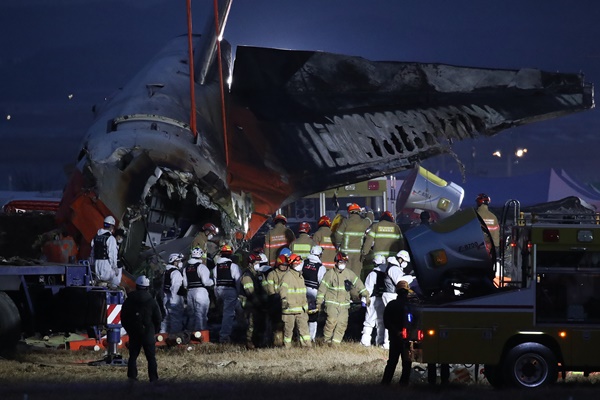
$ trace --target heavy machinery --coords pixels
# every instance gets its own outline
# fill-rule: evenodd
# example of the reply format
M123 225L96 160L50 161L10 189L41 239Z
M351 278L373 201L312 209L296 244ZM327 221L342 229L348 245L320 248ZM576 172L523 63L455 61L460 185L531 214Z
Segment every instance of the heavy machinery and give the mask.
M501 244L499 250L490 245L489 232L484 222L473 209L463 210L431 226L420 226L405 233L410 249L413 266L425 302L418 306L415 319L418 323L412 335L415 361L443 364L474 364L484 366L484 374L493 386L536 387L556 382L559 372L564 379L568 371L582 371L585 375L600 370L600 347L595 344L600 336L600 214L585 208L527 212L521 209L518 201L512 200L505 204L501 219Z
M5 265L0 266L0 350L4 353L11 352L23 335L39 333L43 336L59 332L65 334L65 346L77 349L84 343L96 348L104 346L107 352L104 362L114 365L124 364L117 351L118 344L121 339L120 308L124 300L123 291L95 285L92 280L91 270L88 263L69 265L50 264L29 266ZM76 332L84 332L89 339L72 341L67 338ZM105 332L106 336L104 341L100 340Z

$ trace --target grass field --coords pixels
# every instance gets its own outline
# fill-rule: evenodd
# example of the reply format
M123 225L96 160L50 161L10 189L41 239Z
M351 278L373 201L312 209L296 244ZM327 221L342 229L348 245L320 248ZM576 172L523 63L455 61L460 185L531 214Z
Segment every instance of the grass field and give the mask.
M23 400L46 399L50 400L123 398L134 399L281 399L389 399L410 396L420 400L439 399L508 399L512 400L555 399L572 400L598 398L600 391L595 377L571 376L552 387L533 390L494 390L483 380L456 383L443 387L432 387L426 384L418 372L413 372L413 381L409 387L381 387L379 383L387 358L387 351L374 347L366 348L356 343L344 343L336 348L327 347L247 350L242 346L206 343L188 348L160 348L157 353L160 381L152 384L147 381L146 364L144 357L140 358L140 382L129 383L126 377L126 367L90 366L86 362L101 359L102 354L89 351L73 352L62 350L48 350L20 349L14 359L0 359L0 400ZM127 350L122 350L122 356L127 359Z

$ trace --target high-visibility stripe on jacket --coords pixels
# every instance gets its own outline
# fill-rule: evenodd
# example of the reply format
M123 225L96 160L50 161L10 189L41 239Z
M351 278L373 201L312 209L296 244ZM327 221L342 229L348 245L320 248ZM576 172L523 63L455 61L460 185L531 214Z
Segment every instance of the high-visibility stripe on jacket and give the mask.
M317 304L324 302L328 306L335 306L349 308L351 301L350 293L346 283L348 281L350 287L354 287L361 296L370 296L363 283L356 274L347 268L341 271L336 268L327 271L320 284L317 296Z
M359 215L354 213L342 221L335 233L336 240L339 245L339 250L349 255L362 253L363 240L365 236L365 233L371 224L372 219L368 218L363 218Z
M400 250L404 249L404 239L400 227L393 222L382 220L372 225L371 228L366 236L362 251L363 254L368 254L372 246L374 255L382 255L386 257L395 256Z
M300 273L292 269L290 269L287 273L283 275L279 291L283 306L282 313L285 314L297 314L305 312L308 310L308 306L306 294L307 292L304 279Z
M291 229L282 223L277 223L265 236L265 240L264 251L269 260L270 265L274 267L279 252L283 247L288 247L295 238L295 236Z
M316 245L313 240L308 234L304 233L300 233L297 239L292 242L290 246L292 253L298 254L304 259L306 259L310 253L311 248Z
M313 240L315 244L320 246L323 248L323 252L321 258L323 265L328 268L333 268L335 264L334 260L337 250L333 242L332 237L332 233L330 228L326 226L321 226L313 236Z

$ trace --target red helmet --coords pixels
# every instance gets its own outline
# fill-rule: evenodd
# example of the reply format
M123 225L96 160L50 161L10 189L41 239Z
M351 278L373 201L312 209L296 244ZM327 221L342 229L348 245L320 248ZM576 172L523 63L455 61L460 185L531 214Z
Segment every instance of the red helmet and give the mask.
M226 244L227 245L223 245L220 250L221 255L229 255L233 254L233 250L231 246Z
M287 219L284 215L280 214L278 214L273 218L273 222L276 223L281 222L285 224L287 224Z
M300 255L293 253L288 258L289 265L290 264L296 264L302 262L302 258Z
M321 216L318 222L318 225L319 227L324 226L330 227L331 225L331 220L328 216L324 215L325 216Z
M301 222L299 226L298 232L301 233L306 233L308 234L310 232L311 228L310 224L307 222Z
M360 212L361 208L358 204L354 203L353 203L349 205L347 210L349 214L350 213L356 213Z
M341 252L338 252L335 257L334 260L335 264L336 263L343 261L348 261L348 257L345 253Z
M390 211L386 211L381 214L380 220L386 220L384 221L394 222L394 218L391 212Z
M282 265L289 265L288 258L284 255L282 254L278 256L276 260L276 264L277 266Z
M491 200L489 196L484 193L480 193L476 199L476 202L478 206L484 204L488 205L489 204Z
M215 235L219 234L218 233L218 229L214 224L210 223L203 224L202 231L207 231L212 234Z
M261 261L261 257L259 255L252 253L249 256L249 264L252 264L256 262L260 262Z

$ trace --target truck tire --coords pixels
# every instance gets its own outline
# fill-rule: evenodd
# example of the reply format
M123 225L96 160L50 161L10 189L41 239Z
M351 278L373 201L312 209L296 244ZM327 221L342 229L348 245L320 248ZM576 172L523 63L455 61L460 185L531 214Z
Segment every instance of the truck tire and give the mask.
M516 387L533 388L556 383L558 372L558 364L557 359L553 352L547 347L538 343L523 343L511 349L506 356L504 366L504 378L507 384Z
M505 382L503 376L501 367L494 365L489 365L485 364L484 367L483 373L486 378L491 386L498 389L505 386Z
M16 345L20 338L21 332L21 320L18 309L10 297L5 292L0 292L0 354L8 355L15 349Z

